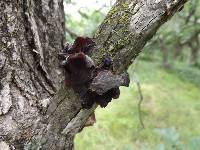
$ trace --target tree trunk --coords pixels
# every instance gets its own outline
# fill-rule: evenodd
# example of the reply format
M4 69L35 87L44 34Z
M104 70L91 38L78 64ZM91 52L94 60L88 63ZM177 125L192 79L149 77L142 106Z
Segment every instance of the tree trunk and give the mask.
M42 111L42 107L46 105L51 97L53 96L60 85L61 75L58 65L57 55L58 51L62 49L64 37L64 29L63 27L64 23L63 0L43 0L31 1L27 0L15 1L6 0L4 1L0 1L0 74L0 139L7 142L11 147L15 147L17 149L23 149L24 145L35 135L40 131L35 127L40 123L43 116Z
M197 64L198 55L199 47L199 43L198 34L197 37L196 36L195 41L190 41L188 44L188 45L190 49L189 63L190 65L194 65Z
M168 49L166 48L164 48L162 49L163 53L163 65L165 68L169 68L168 56L169 54L168 53Z
M95 104L90 110L81 109L80 98L73 90L64 88L61 82L63 77L62 73L58 67L57 53L63 48L64 21L63 0L40 0L30 1L26 0L16 1L5 0L0 2L0 52L0 140L0 146L9 149L40 149L44 150L49 149L53 150L58 149L60 150L65 149L69 150L73 149L73 136L82 129L87 119L97 106ZM146 2L141 0L136 1L128 0L118 0L108 14L96 33L96 40L97 46L91 55L97 65L100 62L103 55L107 54L112 58L114 67L114 72L119 73L125 71L131 63L139 54L145 44L155 33L160 26L165 22L186 2L185 0L151 1Z
M198 48L192 46L191 48L190 46L190 53L189 62L192 66L193 65L197 63L198 53Z
M186 45L190 48L189 63L189 64L193 65L197 63L198 61L197 62L199 48L200 44L199 42L199 38L200 30L195 30L191 37L183 44L188 44ZM194 24L198 23L197 22L197 19L195 19Z
M163 54L163 61L162 59L163 63L162 61L163 67L168 68L169 68L168 56L169 54L168 50L164 42L164 39L160 38L159 37L160 43L160 47Z
M174 60L175 60L179 57L177 56L180 56L182 51L183 46L180 42L180 40L177 40L176 44L175 42L175 47L173 55Z

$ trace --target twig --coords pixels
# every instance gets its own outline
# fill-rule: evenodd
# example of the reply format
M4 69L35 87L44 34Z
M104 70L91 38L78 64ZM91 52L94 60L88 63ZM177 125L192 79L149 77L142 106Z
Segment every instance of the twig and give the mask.
M137 73L134 73L134 77L137 87L139 94L138 110L140 124L141 124L143 130L145 127L143 121L142 115L141 106L143 100L143 96L140 84L139 80L136 74Z
M89 19L89 15L87 13L83 12L79 9L78 12L81 16L82 17L86 19Z
M65 31L73 38L79 37L78 36L78 35L66 27L65 26Z
M143 130L145 128L142 117L141 106L143 99L143 97L140 84L138 81L137 86L140 97L140 99L138 103L138 107L139 119Z

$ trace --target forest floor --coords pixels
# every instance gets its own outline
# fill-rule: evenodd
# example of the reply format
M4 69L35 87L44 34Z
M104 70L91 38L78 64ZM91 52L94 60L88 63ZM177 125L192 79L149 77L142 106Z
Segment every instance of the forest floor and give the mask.
M78 150L160 150L169 149L171 147L179 149L178 147L185 149L191 149L193 150L200 145L200 69L187 66L183 66L180 64L172 65L173 68L166 70L158 63L150 61L139 60L137 63L129 68L129 72L131 80L131 85L127 88L122 87L120 98L111 102L105 109L99 108L95 111L97 122L94 126L86 128L75 137L75 149ZM135 83L134 71L139 78L144 99L141 106L143 120L145 127L143 130L142 128L139 120L138 109L139 94Z

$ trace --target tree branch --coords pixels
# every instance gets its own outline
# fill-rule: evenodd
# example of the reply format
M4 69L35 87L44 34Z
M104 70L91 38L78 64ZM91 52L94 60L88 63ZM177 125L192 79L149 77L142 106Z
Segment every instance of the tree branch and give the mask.
M78 36L75 32L71 31L68 27L65 27L65 31L73 38L79 37Z

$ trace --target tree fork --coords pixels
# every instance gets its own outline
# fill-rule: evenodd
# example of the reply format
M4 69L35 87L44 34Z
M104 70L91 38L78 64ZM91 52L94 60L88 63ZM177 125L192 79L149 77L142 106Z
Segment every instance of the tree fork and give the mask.
M57 64L57 53L62 49L63 43L64 24L63 20L64 16L62 0L54 0L44 1L46 0L30 1L24 0L23 2L9 1L0 2L1 12L0 22L1 34L0 38L1 44L1 52L0 56L1 60L0 68L4 78L0 78L1 87L0 100L0 110L1 114L0 119L0 137L3 142L0 143L17 149L25 148L26 149L65 149L69 150L73 149L73 138L83 127L87 119L97 106L95 105L89 110L81 109L80 99L76 93L71 89L64 88L62 83L61 89L57 90L60 85L61 74L59 72ZM125 71L128 67L139 54L146 43L155 34L159 27L178 11L184 4L187 0L172 0L146 1L140 0L136 1L128 0L118 0L109 12L100 26L95 36L95 41L97 45L90 55L98 66L104 54L110 56L113 62L115 72L118 73ZM26 16L28 21L21 22L22 14ZM25 29L28 22L32 34ZM29 36L24 36L26 32Z

